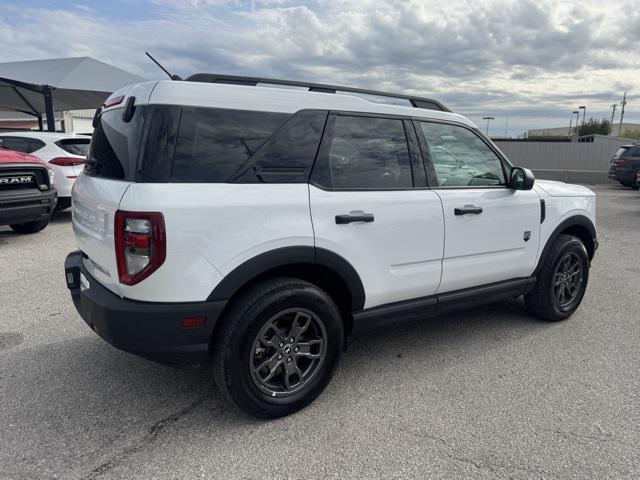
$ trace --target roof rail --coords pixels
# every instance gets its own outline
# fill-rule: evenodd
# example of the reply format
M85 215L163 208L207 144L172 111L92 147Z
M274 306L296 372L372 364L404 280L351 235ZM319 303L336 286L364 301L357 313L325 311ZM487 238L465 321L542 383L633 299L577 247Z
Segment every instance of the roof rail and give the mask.
M392 93L349 87L345 87L325 84L256 77L240 76L220 74L199 73L191 75L185 81L212 83L231 84L253 86L260 84L265 84L280 85L298 87L305 87L309 91L329 93L343 92L352 93L358 93L376 96L409 100L413 107L440 111L451 112L447 107L437 100L409 95Z

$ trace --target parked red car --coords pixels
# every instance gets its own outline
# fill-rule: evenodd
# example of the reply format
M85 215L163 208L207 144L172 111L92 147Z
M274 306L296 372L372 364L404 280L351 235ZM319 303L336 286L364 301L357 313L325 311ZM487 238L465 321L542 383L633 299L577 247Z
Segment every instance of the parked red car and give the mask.
M36 233L45 228L48 224L56 205L56 191L54 187L54 176L52 170L42 161L36 157L18 152L8 150L0 145L0 225L9 225L15 231L21 233Z

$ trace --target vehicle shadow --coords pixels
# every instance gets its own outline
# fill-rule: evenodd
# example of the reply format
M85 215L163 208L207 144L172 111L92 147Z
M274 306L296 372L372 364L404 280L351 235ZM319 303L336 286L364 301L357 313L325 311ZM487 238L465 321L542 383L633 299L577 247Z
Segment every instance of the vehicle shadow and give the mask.
M179 369L160 365L114 349L89 331L86 336L26 348L4 357L2 368L4 399L11 398L0 415L0 425L21 423L23 434L30 437L29 444L37 447L50 428L67 437L63 443L75 456L88 453L85 449L98 450L122 435L124 431L144 434L169 418L174 423L186 409L198 419L192 422L196 428L219 430L263 423L245 415L224 401L215 387L208 367L201 366ZM550 326L527 316L520 301L508 301L466 312L428 319L385 331L362 336L353 340L327 392L301 414L334 416L338 410L344 414L357 408L360 395L352 395L355 389L365 396L371 395L371 381L378 388L416 379L403 373L417 367L425 376L442 371L492 350L523 340ZM83 444L78 444L73 437L82 431Z

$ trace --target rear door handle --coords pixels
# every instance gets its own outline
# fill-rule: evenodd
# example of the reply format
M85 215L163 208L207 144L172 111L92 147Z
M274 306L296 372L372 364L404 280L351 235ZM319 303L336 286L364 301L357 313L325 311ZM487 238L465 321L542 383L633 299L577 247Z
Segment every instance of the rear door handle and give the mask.
M347 224L353 222L365 222L369 223L374 221L374 215L370 213L364 213L360 214L344 214L335 216L335 220L336 224Z
M480 207L478 207L471 205L460 208L456 208L454 209L454 213L455 215L476 214L481 214L484 210Z

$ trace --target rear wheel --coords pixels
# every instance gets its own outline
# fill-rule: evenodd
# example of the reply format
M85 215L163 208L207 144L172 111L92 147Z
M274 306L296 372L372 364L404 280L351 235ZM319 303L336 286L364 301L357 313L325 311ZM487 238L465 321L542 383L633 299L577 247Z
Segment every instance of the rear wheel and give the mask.
M640 189L640 170L638 171L637 171L635 175L634 180L631 186L633 189L638 190Z
M280 278L266 281L252 288L236 300L222 320L223 327L214 340L212 365L217 385L225 395L247 413L260 418L275 418L290 414L308 405L321 393L329 382L338 363L343 343L343 326L338 308L333 301L325 292L314 285L304 281L290 278Z
M580 304L585 293L589 274L589 258L584 244L575 236L562 234L553 243L541 269L534 289L525 296L525 303L528 309L539 317L549 321L558 321L566 319L573 314Z
M19 233L26 234L31 234L36 233L42 230L47 226L49 222L49 218L37 221L19 224L13 224L9 226L14 230Z

